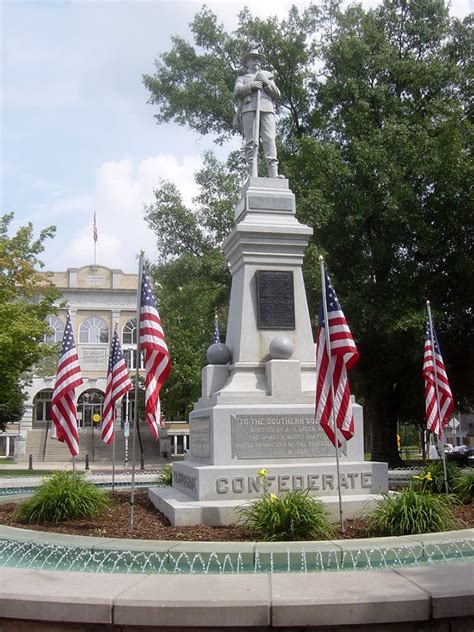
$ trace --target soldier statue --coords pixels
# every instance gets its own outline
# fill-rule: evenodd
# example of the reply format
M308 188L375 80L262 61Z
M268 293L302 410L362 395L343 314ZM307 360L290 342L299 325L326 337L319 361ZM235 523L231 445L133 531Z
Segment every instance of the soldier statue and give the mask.
M257 176L257 158L260 139L267 166L268 177L274 178L283 177L278 175L278 163L275 139L276 135L275 103L280 96L280 91L274 82L272 73L261 68L266 61L264 56L255 48L242 57L242 65L247 68L246 74L238 77L235 84L234 97L240 102L234 119L234 126L245 135L245 155L250 176Z

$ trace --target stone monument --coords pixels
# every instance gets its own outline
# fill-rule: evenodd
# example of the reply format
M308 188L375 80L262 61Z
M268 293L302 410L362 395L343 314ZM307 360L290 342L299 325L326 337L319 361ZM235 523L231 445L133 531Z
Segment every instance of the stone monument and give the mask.
M226 344L212 344L208 351L209 364L202 370L202 393L190 416L190 453L186 460L173 464L173 487L150 489L149 494L154 505L176 525L206 524L211 525L231 524L238 519L237 507L262 495L262 479L257 473L262 467L267 471L266 482L269 492L280 493L295 489L308 489L325 503L336 518L338 511L338 497L335 449L314 417L316 376L315 347L302 274L303 255L313 229L300 223L295 217L295 199L287 180L280 176L263 178L250 175L242 190L240 200L235 209L235 223L222 248L230 266L232 281ZM388 486L387 463L364 462L362 407L353 404L355 435L346 445L345 454L340 454L341 482L344 517L350 517L376 499Z

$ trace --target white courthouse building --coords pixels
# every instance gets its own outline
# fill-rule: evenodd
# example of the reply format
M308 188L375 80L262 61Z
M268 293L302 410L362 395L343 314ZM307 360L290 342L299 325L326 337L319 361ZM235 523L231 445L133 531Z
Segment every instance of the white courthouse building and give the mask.
M46 340L52 343L61 343L66 321L66 304L69 308L84 382L76 391L80 446L87 446L88 453L93 452L93 457L107 458L109 448L100 441L100 429L105 391L110 344L113 331L116 322L125 359L131 371L135 372L137 360L136 346L137 342L136 314L138 274L126 274L120 270L97 265L91 265L78 268L70 268L63 272L52 272L52 281L61 292L61 296L57 303L60 308L57 314L48 318L52 333ZM51 402L55 379L53 368L47 376L43 368L38 370L29 387L24 414L19 426L20 435L26 440L25 455L33 452L33 458L52 457L49 453L56 442L48 439L46 429L51 427ZM189 447L189 427L187 423L167 422L167 430L171 441L169 457L183 454ZM123 398L116 423L117 443L121 440L123 424L126 419L133 420L134 410L134 391ZM142 435L146 441L145 455L149 458L154 456L146 452L160 453L158 444L152 441L146 424L141 424ZM55 457L59 460L57 448L65 446L57 445ZM144 360L140 357L141 369Z

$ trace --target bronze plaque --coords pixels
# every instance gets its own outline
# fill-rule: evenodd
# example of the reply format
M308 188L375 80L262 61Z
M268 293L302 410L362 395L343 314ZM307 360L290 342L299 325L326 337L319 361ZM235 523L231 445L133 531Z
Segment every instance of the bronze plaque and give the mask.
M334 455L334 449L321 426L315 419L314 415L296 414L291 415L283 414L231 415L231 424L232 457L239 459L260 459L285 458L292 459L314 457L326 457Z
M257 271L257 303L258 329L295 330L295 323L294 286L293 275L293 271Z

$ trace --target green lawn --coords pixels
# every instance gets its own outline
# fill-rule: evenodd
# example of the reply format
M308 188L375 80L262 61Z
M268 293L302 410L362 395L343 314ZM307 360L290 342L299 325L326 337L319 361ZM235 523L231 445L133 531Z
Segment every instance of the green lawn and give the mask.
M39 477L48 476L55 470L39 470L17 469L12 469L4 470L0 469L0 478L7 478L26 477L24 476L33 477Z

